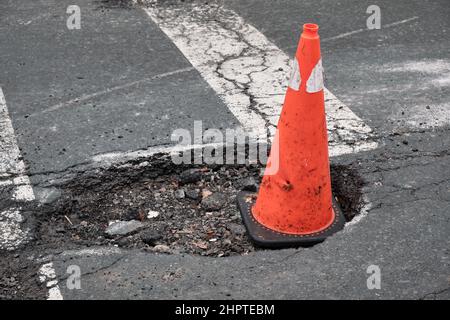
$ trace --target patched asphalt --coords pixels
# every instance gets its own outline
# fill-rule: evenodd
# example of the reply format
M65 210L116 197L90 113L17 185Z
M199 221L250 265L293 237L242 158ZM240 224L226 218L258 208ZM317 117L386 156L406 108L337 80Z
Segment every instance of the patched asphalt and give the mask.
M212 258L184 255L166 255L117 248L68 251L62 249L34 253L38 256L54 253L46 259L53 262L64 299L107 298L196 298L337 299L341 298L364 299L448 299L450 283L449 253L450 149L449 122L445 122L449 107L448 64L448 7L445 2L398 1L381 3L382 23L392 23L415 17L419 18L384 29L367 31L322 43L327 87L373 128L380 146L372 151L333 158L332 162L356 169L367 180L363 192L367 203L360 220L322 243L311 248L256 252L243 256ZM140 9L95 10L98 3L85 0L79 4L87 9L82 30L72 33L64 29L66 4L55 6L51 0L27 6L11 1L0 4L2 22L0 40L3 71L1 82L22 152L34 182L45 180L46 174L57 171L71 173L71 168L90 161L94 155L120 151L130 151L169 143L167 134L175 128L192 125L193 120L201 119L216 127L237 125L236 120L196 71L192 70L149 80L48 112L43 111L65 101L136 81L191 67L189 63ZM322 40L365 27L367 2L295 1L230 1L225 3L289 54L293 54L302 22L318 21ZM65 284L69 265L81 266L81 290L69 290ZM378 265L381 271L381 290L367 289L368 265Z

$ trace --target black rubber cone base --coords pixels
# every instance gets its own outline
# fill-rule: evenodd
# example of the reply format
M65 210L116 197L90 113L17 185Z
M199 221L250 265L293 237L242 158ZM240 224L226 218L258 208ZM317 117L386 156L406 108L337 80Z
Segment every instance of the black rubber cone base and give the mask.
M289 247L310 246L323 241L331 235L342 229L345 223L345 219L343 214L336 201L333 196L332 204L335 214L335 218L332 224L327 228L319 232L306 235L297 235L287 234L272 230L259 223L253 216L251 209L255 203L257 194L252 192L242 191L237 196L238 206L241 213L244 224L252 241L258 246L268 248L282 248Z

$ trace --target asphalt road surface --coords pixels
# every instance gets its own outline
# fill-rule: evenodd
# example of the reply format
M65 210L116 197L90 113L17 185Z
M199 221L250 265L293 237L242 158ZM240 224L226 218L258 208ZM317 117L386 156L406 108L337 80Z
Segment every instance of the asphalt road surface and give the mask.
M157 298L290 299L450 299L449 237L450 224L450 44L448 40L450 8L447 1L355 1L266 0L193 2L157 1L148 6L125 1L63 0L20 1L5 0L0 3L0 188L0 251L4 258L26 259L34 268L27 280L42 283L39 288L22 284L15 297L66 299L120 298L153 299ZM203 121L203 128L241 128L258 134L273 133L280 112L289 71L289 58L294 55L302 24L308 22L319 23L325 78L331 163L351 167L365 179L362 212L340 232L319 245L309 248L257 251L250 254L216 258L182 254L162 254L118 247L46 246L33 247L36 218L29 214L29 206L40 208L58 182L78 179L83 172L148 157L158 152L168 152L174 145L170 134L178 128L194 131L194 121ZM75 4L81 8L81 30L69 30L66 25L68 6ZM373 3L381 9L381 29L369 30L365 23L370 15L366 10ZM74 265L81 269L81 288L75 289L67 285L68 267ZM380 289L369 289L367 268L372 265L379 266L381 277ZM4 278L14 274L20 287L20 272L0 264Z

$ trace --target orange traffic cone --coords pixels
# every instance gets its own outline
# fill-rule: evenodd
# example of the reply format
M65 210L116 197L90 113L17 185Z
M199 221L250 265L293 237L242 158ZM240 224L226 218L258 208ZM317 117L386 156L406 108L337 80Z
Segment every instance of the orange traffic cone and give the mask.
M242 191L238 196L238 204L249 235L256 244L267 247L278 247L308 245L322 241L328 236L341 229L345 223L343 215L332 195L328 151L327 130L326 126L322 69L318 28L317 24L305 24L294 61L292 73L269 159L257 199L254 194Z

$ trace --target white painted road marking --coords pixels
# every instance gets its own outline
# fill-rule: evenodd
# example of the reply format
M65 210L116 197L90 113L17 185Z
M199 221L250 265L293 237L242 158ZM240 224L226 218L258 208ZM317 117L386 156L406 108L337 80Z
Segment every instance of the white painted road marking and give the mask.
M52 262L50 262L41 266L41 267L38 274L40 282L45 283L47 288L49 289L47 297L47 300L63 300L63 297L60 290L55 270Z
M100 154L93 157L92 161L102 166L109 166L113 164L126 162L134 159L143 158L149 157L158 153L171 155L173 153L175 154L181 152L201 149L207 147L222 147L227 144L221 143L210 143L206 144L195 144L191 145L159 146L150 147L146 149L142 150L138 150L126 152L112 152Z
M7 208L6 210L0 211L0 250L13 250L19 246L26 239L27 235L27 231L22 230L21 225L23 221L23 218L18 208Z
M18 202L32 201L35 197L30 182L29 178L26 174L25 165L18 147L11 121L9 115L4 94L0 86L0 188L12 187L13 191L11 195L11 200ZM10 207L0 211L0 250L13 250L23 243L27 239L28 230L23 230L21 226L23 219L21 212L20 204L16 207Z
M287 78L290 68L290 58L255 28L247 23L233 11L214 4L200 5L196 4L189 9L172 7L153 7L144 9L152 19L175 44L229 108L246 130L259 137L274 134L287 88ZM329 151L332 156L377 148L377 143L372 140L371 129L345 105L325 88L327 119L329 131Z
M48 262L41 266L38 272L38 277L40 282L45 284L48 289L47 300L64 300L64 299L53 262ZM65 258L81 257L92 256L105 256L114 254L118 254L122 253L122 250L116 247L98 247L94 248L88 248L77 250L67 250L61 253L59 257L64 259Z
M366 28L363 28L340 34L339 35L328 38L321 40L322 42L326 42L343 38L356 34L361 33L367 31L373 31L371 30ZM384 25L381 26L381 29L384 29L388 28L402 24L418 19L418 18L419 17L415 16L410 18L399 21Z
M170 76L192 71L195 68L191 67L186 67L188 68L184 68L160 74L155 75L151 77L139 80L134 81L102 90L94 93L86 94L70 100L56 104L47 108L31 114L28 116L34 116L38 114L44 114L49 112L53 112L66 107L76 104L78 104L84 101L88 100L120 90L121 90L135 86L145 83L148 83L152 81Z

